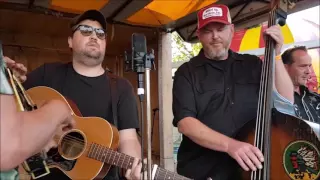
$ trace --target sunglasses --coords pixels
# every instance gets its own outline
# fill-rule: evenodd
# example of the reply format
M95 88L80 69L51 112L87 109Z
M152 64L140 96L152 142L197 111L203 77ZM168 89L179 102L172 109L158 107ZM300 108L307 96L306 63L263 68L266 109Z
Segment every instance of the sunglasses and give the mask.
M105 31L101 28L96 28L86 25L79 25L74 29L73 33L78 30L79 30L82 35L85 36L90 36L93 32L94 30L96 34L96 35L99 39L104 40L106 36L106 35Z

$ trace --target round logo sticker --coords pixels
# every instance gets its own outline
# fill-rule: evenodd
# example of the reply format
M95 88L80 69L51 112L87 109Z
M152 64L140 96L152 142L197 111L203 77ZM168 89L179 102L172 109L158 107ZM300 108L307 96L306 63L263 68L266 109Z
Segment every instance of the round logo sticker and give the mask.
M286 149L285 150L283 157L283 164L287 174L293 180L317 180L317 179L320 175L320 155L319 151L316 146L307 141L301 141L303 140L299 141L295 141L288 145Z

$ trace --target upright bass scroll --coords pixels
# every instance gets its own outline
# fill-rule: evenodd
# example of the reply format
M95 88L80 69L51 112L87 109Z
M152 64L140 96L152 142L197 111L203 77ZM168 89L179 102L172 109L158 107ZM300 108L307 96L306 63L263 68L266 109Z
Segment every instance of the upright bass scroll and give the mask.
M319 149L320 145L319 138L314 134L320 130L314 129L307 123L303 120L293 116L285 112L281 112L275 107L272 95L273 89L275 60L274 42L270 37L266 37L265 46L265 53L261 76L259 97L257 115L256 121L252 121L247 124L238 135L238 139L253 144L261 150L264 155L264 160L263 169L248 173L241 170L243 179L260 180L309 180L316 180L320 178L320 153ZM288 8L292 8L297 1L291 0L274 0L272 3L272 9L269 15L268 27L278 24L284 26Z

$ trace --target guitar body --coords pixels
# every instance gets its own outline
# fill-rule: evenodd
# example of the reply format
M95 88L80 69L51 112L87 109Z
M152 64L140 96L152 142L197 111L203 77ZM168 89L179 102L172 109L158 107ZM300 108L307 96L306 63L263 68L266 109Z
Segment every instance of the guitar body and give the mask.
M283 114L275 109L272 109L272 114L271 119L272 119L270 143L270 176L269 174L270 180L316 180L320 179L320 145L319 138L317 137L315 132L319 132L319 126L320 125L313 127L318 129L313 131L310 126L305 121L289 115ZM254 144L255 130L256 125L255 121L250 121L241 131L237 137L238 140ZM250 171L246 172L241 169L240 170L243 180L250 180ZM262 176L260 180L263 180Z
M118 130L104 119L97 117L81 117L80 111L78 109L72 102L63 97L60 93L53 89L46 87L40 86L28 90L27 93L38 107L42 105L44 102L55 99L64 101L70 108L74 114L73 116L76 122L76 127L72 130L64 134L56 140L58 145L57 150L49 151L47 163L50 168L58 168L67 176L72 179L101 179L107 174L110 168L110 165L92 158L88 158L88 153L93 143L114 150L118 149L119 141L119 137ZM25 176L23 176L25 180Z

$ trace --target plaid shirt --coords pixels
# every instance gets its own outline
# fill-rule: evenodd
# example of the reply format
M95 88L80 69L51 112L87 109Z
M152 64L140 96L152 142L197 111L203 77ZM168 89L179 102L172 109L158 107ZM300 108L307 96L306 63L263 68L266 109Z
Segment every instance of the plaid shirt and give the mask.
M5 70L6 66L3 59L2 48L1 41L0 43L0 94L12 95L13 93L13 91L11 87L5 74ZM18 171L15 169L11 169L13 170L5 171L1 171L0 174L0 179L3 180L18 180L19 178Z

